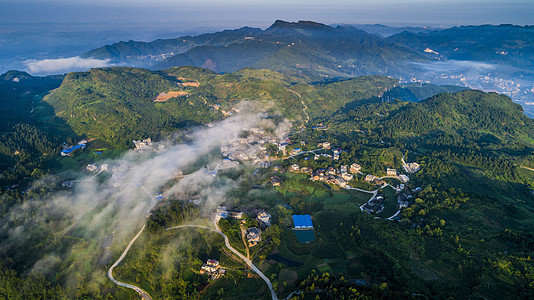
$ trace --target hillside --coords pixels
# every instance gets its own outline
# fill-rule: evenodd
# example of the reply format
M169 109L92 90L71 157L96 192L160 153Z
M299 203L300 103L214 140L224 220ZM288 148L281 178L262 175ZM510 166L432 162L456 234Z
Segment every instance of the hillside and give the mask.
M308 104L310 108L308 112L312 115L333 111L348 102L370 98L392 87L397 81L386 77L374 76L365 77L334 83L320 85L298 84L293 88L303 93L302 99L288 87L287 76L272 71L246 69L233 74L218 75L205 69L190 67L173 68L156 72L141 69L117 67L119 68L93 69L87 72L68 74L60 87L45 97L45 101L54 107L57 116L66 121L77 134L105 140L120 147L131 147L131 140L148 137L157 138L183 127L205 124L224 117L223 110L228 112L243 99L267 101L280 113L296 120L301 120L305 117L301 100ZM164 102L154 102L158 94L170 91L183 91L182 95ZM198 86L182 86L180 82L199 82ZM215 104L221 104L221 110L213 108Z

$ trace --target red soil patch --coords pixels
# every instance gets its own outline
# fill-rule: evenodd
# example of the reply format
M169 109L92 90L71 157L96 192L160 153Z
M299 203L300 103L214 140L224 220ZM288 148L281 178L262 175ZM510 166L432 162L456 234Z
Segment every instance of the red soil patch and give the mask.
M171 92L164 93L164 92L159 94L154 100L154 102L164 102L172 98L188 95L186 94L189 94L183 91L169 91Z

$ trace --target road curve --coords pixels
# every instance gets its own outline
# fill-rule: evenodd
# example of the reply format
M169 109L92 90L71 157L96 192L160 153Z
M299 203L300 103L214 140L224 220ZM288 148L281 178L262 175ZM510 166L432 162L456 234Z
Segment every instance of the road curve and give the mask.
M128 252L130 248L136 240L142 233L144 230L146 225L143 225L143 226L139 232L132 239L117 261L110 267L107 274L109 279L117 285L120 286L132 289L139 293L142 298L146 300L152 300L151 296L145 291L137 286L121 282L117 280L113 277L113 269L124 259Z
M219 234L224 238L225 246L240 258L255 272L263 279L269 288L271 295L273 300L278 300L278 298L270 280L253 264L251 260L248 259L230 245L228 237L220 230L217 223L218 219L216 217L213 223L216 229L207 226L197 225L183 225L171 227L166 229L167 230L177 229L180 228L193 227L207 229L215 232Z

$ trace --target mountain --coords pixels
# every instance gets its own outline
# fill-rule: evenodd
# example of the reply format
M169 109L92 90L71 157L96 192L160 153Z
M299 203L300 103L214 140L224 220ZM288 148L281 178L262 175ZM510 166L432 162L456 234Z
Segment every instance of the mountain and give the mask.
M263 68L294 75L308 75L312 73L324 77L350 77L356 75L395 73L401 72L400 64L404 61L426 61L425 56L401 45L385 41L381 38L353 27L338 26L334 28L323 24L309 21L301 21L293 23L277 20L273 25L249 40L224 46L215 46L195 47L185 52L168 58L155 66L156 70L186 64L208 67L217 72L232 72L244 67Z
M149 66L166 57L181 53L198 46L224 46L241 41L246 37L253 37L259 33L262 29L247 27L233 30L224 30L224 31L196 36L186 36L173 39L160 39L150 42L132 41L115 43L92 50L81 55L83 58L109 59L111 63L128 63L139 66Z
M351 26L381 37L386 37L404 32L419 33L428 33L439 29L434 28L430 27L410 27L412 26L396 27L388 26L380 24L334 24L333 26L337 25L344 26Z
M534 66L534 26L524 26L508 25L495 25L467 26L453 27L453 28L425 33L404 32L389 37L385 40L395 43L401 44L423 53L427 48L433 51L435 56L447 59L479 61L498 63L503 63L522 68L528 68Z
M397 86L390 90L385 93L383 97L390 100L395 99L405 101L418 102L422 100L428 99L434 95L442 93L452 93L468 89L468 88L459 86L449 85L437 85L426 83L422 84L405 84Z

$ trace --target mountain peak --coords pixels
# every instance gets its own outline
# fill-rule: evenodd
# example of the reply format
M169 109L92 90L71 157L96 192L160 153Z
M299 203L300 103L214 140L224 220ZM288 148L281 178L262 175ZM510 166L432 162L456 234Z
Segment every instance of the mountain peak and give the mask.
M321 28L325 29L327 28L331 29L331 27L324 24L311 21L307 21L301 20L297 22L289 22L281 20L277 20L266 30L278 29L285 28L283 29L292 28L310 29L317 28Z

